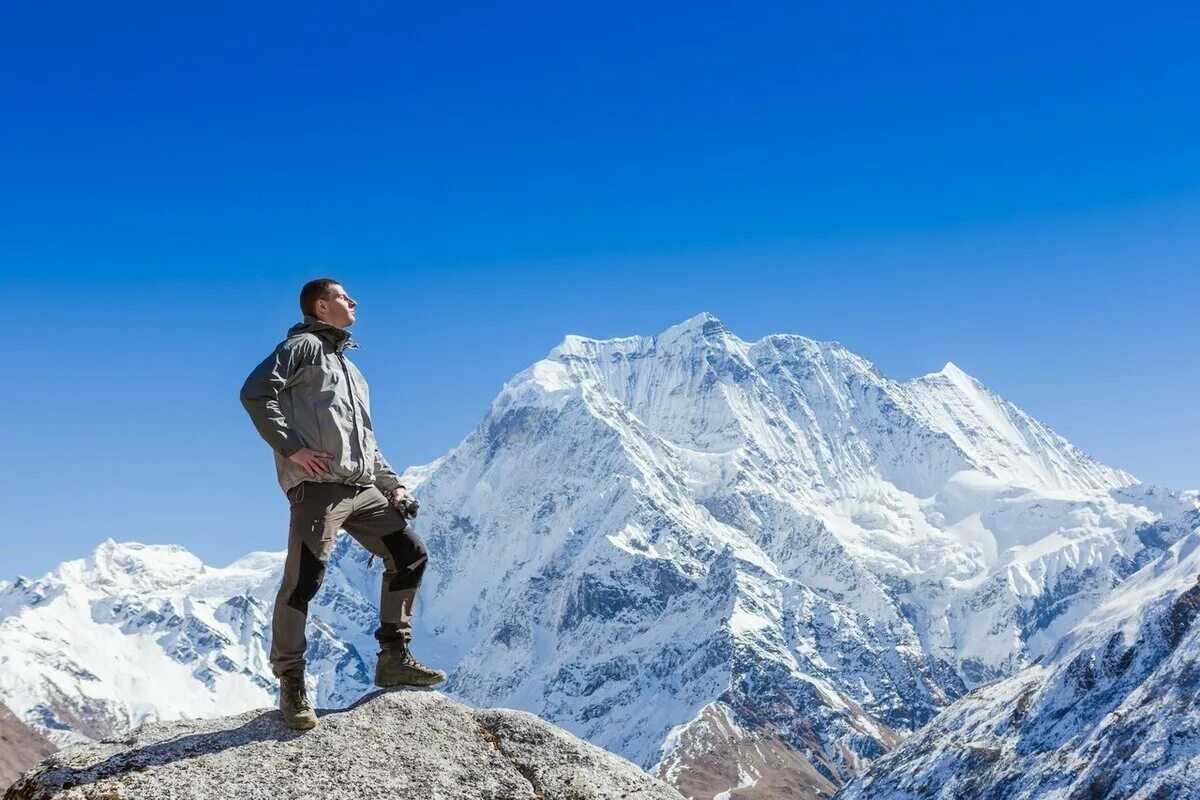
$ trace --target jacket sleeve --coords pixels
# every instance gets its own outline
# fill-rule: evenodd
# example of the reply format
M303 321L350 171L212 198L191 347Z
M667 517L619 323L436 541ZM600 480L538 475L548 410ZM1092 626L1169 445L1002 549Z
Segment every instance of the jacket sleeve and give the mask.
M385 496L396 487L401 485L399 477L376 445L374 449L374 463L375 485Z
M290 338L279 344L274 351L252 371L245 381L240 393L240 400L261 437L276 451L286 458L301 450L304 446L299 437L289 425L280 407L279 396L295 379L300 368L307 364L316 363L319 356L316 345L305 336Z

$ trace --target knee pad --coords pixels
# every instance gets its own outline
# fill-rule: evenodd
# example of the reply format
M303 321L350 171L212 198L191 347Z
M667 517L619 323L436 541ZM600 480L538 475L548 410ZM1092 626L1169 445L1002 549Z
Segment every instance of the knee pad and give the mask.
M301 543L300 562L296 584L287 601L287 605L302 613L307 614L308 604L315 596L321 585L326 571L326 564L310 549L306 543Z
M395 573L388 582L388 591L393 591L416 588L421 581L428 558L428 552L423 543L412 534L402 530L383 536L381 540L391 557Z

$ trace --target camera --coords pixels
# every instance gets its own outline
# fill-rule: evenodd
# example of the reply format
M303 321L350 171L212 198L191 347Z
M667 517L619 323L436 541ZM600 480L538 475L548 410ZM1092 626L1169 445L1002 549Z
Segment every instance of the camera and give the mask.
M400 512L406 519L412 519L416 517L418 513L420 504L416 499L398 498L394 498L389 501L393 508Z

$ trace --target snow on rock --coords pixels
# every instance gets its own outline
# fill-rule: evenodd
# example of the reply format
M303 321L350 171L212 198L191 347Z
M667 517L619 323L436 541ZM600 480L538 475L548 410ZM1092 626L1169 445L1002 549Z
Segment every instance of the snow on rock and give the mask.
M468 704L523 708L702 795L750 796L784 784L818 797L840 786L971 688L1015 674L1048 652L1115 589L1189 533L1200 514L1200 493L1145 486L1127 473L1102 465L954 366L908 381L894 381L838 343L780 334L745 343L710 314L700 314L656 335L599 340L573 335L506 383L475 428L446 456L403 474L424 509L415 526L432 552L417 608L414 649L422 660L451 672L443 691ZM281 555L257 555L222 570L205 567L181 551L106 544L89 561L69 562L39 581L21 579L0 589L0 697L24 720L61 740L101 736L145 720L229 713L266 704L273 691L264 648ZM349 704L369 688L379 567L343 535L310 623L310 678L323 705Z
M1100 464L956 368L907 382L893 381L841 345L782 335L744 343L711 315L700 314L656 336L597 340L570 335L541 362L511 380L478 427L434 469L421 472L417 493L432 513L424 530L433 553L418 628L436 634L446 663L456 664L447 688L474 702L499 702L530 709L661 774L680 776L726 751L732 730L751 742L771 740L804 757L814 793L840 784L971 687L1011 673L1045 651L1140 563L1184 533L1172 519L1197 508L1197 493L1176 493L1152 507L1140 502L1139 485L1129 474ZM736 789L738 765L727 764L696 795ZM733 722L714 727L715 707ZM664 756L664 741L689 744Z
M214 716L272 704L278 690L267 659L271 610L281 573L284 553L253 553L224 568L207 567L181 547L107 541L86 558L67 562L37 581L20 578L0 594L0 698L22 719L60 745L108 736L149 721ZM361 650L369 641L378 589L362 578L366 566L354 555L340 559L310 612L310 679L321 703L350 703L372 684ZM344 555L349 541L341 541L337 549Z
M983 800L1021 800L1025 798L1172 798L1178 800L1200 797L1200 623L1200 532L1199 528L1122 583L1059 641L1047 657L1004 680L983 686L957 701L843 790L838 800L894 800L973 797Z

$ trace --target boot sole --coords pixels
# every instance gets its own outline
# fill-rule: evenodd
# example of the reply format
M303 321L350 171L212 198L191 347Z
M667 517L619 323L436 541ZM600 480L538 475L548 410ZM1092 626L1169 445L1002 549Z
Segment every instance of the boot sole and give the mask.
M393 688L407 686L432 686L444 682L445 677L434 678L436 679L389 682L382 682L378 679L375 680L375 686L382 688Z
M374 686L381 688L419 687L423 687L434 686L444 682L445 679L422 682L405 682L387 683L375 682Z
M315 728L317 724L317 720L287 720L285 717L284 722L287 727L293 730L309 730Z

